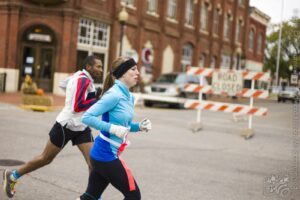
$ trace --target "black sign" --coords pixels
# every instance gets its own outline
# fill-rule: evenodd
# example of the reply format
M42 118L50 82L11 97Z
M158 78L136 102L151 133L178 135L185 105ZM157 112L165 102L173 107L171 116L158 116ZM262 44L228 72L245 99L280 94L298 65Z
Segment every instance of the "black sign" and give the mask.
M6 73L0 73L0 92L5 92L6 78Z
M35 3L42 5L51 5L65 3L70 0L29 0L30 2Z

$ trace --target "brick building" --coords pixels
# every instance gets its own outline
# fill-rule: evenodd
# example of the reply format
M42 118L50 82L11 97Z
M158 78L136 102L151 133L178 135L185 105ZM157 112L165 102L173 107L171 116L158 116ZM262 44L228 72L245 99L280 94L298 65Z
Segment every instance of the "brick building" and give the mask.
M265 44L266 29L269 17L257 9L249 6L249 0L1 0L0 5L0 20L2 24L0 31L0 73L6 72L7 76L6 83L6 91L17 91L26 74L30 74L41 88L46 91L61 94L58 85L59 81L81 67L82 60L90 53L98 55L102 60L105 66L104 75L107 71L107 67L120 52L120 33L121 27L117 17L122 9L121 2L126 4L125 8L129 15L124 32L121 55L129 55L138 59L142 77L146 82L162 73L185 70L187 65L221 68L245 68L258 71L262 71L263 55Z

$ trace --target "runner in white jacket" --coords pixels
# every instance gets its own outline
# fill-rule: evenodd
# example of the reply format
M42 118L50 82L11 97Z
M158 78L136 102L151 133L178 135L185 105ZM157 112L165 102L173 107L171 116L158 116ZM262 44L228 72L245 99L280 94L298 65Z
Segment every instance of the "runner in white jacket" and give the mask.
M81 117L86 110L97 101L96 91L93 83L95 78L101 77L102 71L102 64L101 60L94 56L88 56L84 62L83 70L77 72L62 83L61 86L65 89L66 93L65 105L63 109L56 118L56 121L49 133L50 137L42 153L25 164L18 169L12 171L4 170L3 177L3 189L8 198L12 198L15 193L15 185L18 179L25 174L29 173L51 163L56 156L71 139L73 145L77 145L84 157L89 167L89 171L91 168L89 154L93 141L93 137L91 133L91 129L80 121Z

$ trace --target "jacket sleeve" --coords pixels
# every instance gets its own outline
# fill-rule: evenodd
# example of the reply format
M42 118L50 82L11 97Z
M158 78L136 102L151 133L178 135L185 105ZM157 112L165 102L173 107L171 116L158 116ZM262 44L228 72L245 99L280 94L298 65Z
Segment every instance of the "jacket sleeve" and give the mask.
M81 120L83 123L98 130L109 132L109 131L111 124L101 120L99 117L100 116L109 111L115 107L119 101L119 97L114 93L111 91L109 91L102 96L101 99L85 112Z
M140 123L134 122L131 121L129 125L130 125L130 132L136 132L140 131L139 124ZM134 96L131 94L130 93L132 105L134 106Z
M130 125L130 132L136 132L140 131L139 124L140 123L135 122L131 122Z
M84 77L80 77L77 81L77 86L75 89L75 96L73 104L73 108L74 112L79 112L87 110L90 107L97 101L96 98L88 99L86 97L87 89L90 83L90 81L88 78Z

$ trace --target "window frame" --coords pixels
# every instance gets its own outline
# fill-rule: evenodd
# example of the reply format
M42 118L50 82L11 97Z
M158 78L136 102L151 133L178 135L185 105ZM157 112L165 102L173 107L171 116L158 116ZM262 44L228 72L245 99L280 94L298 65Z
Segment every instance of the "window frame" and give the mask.
M194 22L194 0L187 0L186 8L185 23L187 25L192 26L194 25L193 20Z
M255 30L252 26L252 29L251 27L248 35L248 49L251 51L255 50L254 49L254 42L255 34Z
M156 14L157 14L158 9L158 5L157 0L147 0L147 13Z
M205 3L201 4L200 22L200 30L203 31L208 32L209 26L209 19L208 21L209 10L210 6L208 2L203 2Z
M168 18L170 19L177 20L177 0L168 0L167 15Z
M256 49L259 54L262 54L263 38L263 34L261 33L258 34L257 43L257 49Z
M109 52L110 30L110 25L103 22L87 18L80 18L79 20L78 33L77 43L77 47L76 51L84 51L88 52L88 55L95 54L104 54L104 58L103 65L104 66L107 66L108 62ZM104 26L102 27L106 27L106 36L102 36L106 38L106 40L101 41L106 45L98 45L94 43L94 39L95 31L94 33L95 28L95 24L100 24ZM91 29L90 32L89 38L86 40L90 42L88 43L84 43L80 41L80 37L81 23L82 21L86 21L91 22L90 29ZM103 73L103 77L105 77L106 72L107 74L107 69L108 68L104 67Z

